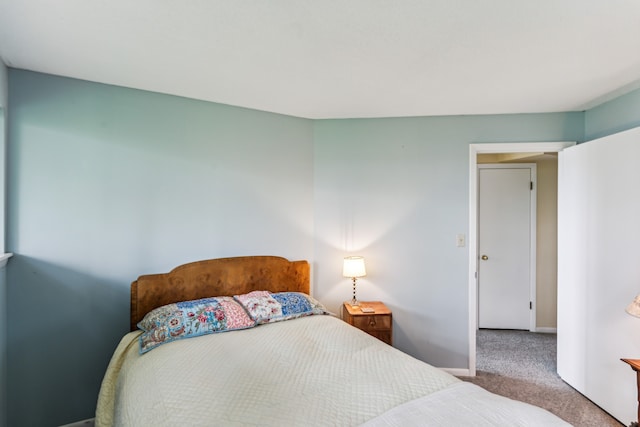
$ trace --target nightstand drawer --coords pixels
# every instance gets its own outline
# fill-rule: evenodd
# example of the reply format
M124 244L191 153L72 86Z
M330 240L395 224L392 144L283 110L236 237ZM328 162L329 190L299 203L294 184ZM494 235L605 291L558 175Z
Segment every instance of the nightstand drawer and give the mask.
M387 330L391 329L391 315L367 315L365 316L355 316L353 319L353 325L360 329L365 330Z
M391 345L392 341L392 334L390 329L388 330L372 330L370 329L366 331L369 335L371 335L386 343Z

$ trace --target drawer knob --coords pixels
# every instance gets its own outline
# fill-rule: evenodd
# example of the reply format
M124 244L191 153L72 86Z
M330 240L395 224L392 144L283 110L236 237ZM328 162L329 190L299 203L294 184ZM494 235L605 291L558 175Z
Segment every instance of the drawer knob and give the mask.
M370 323L369 321L369 326L373 326L372 327L376 325L376 323L375 318L371 318Z

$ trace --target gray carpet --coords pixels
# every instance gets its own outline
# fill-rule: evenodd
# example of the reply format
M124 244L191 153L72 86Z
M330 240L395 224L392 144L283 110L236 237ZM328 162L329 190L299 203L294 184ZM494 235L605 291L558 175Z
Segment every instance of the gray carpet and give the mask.
M477 376L473 378L460 378L476 384L494 393L535 405L546 409L575 426L586 426L603 427L612 426L619 427L623 425L560 379L556 372L556 334L540 334L522 331L500 330L482 330L477 333Z

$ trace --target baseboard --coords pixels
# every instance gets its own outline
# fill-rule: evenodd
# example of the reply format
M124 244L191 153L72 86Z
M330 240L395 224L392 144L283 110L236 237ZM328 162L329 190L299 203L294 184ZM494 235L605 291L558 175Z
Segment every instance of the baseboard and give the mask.
M536 333L557 333L557 328L547 327L536 327L535 330Z
M470 372L469 369L453 368L439 368L446 372L454 376L470 376Z
M88 419L80 421L75 422L61 426L59 427L94 427L95 419L91 418L92 419Z

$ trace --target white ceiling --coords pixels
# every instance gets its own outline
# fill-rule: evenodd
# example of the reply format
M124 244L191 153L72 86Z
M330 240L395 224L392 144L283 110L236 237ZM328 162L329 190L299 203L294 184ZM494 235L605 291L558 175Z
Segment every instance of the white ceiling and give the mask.
M640 0L168 0L0 0L0 57L11 67L309 118L342 118L580 111L640 86Z

